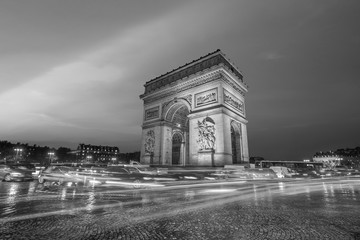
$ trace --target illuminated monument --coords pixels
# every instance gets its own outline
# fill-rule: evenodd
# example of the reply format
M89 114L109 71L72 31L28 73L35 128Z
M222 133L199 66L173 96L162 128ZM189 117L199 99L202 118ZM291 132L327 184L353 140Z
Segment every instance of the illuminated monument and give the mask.
M244 81L241 73L225 56L221 51L216 51L149 81L144 84L145 92L140 97L144 102L144 112L142 130L141 163L145 164L191 166L220 166L232 164L248 163L249 159L247 135L247 122L245 112L245 94L248 88Z

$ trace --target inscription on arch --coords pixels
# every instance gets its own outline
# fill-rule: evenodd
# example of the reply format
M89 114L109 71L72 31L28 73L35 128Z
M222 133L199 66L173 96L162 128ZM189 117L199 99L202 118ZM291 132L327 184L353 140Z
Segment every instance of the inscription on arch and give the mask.
M233 107L242 113L244 113L244 105L242 101L224 89L224 103Z
M217 88L216 88L195 94L195 107L202 107L202 106L218 102L218 93Z
M149 120L159 118L159 106L152 108L146 110L145 113L145 120Z

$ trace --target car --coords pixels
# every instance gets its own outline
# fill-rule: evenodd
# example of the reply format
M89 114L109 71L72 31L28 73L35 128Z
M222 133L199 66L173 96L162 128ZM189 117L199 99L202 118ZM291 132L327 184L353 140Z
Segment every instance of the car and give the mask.
M3 181L9 182L10 181L22 181L33 180L33 177L31 171L26 170L13 167L13 166L5 164L1 164L3 165L0 165L0 179Z
M140 166L130 165L126 165L123 167L127 169L131 172L147 174L152 175L166 174L168 173L167 169L163 168L164 169L158 168L146 167Z
M251 179L276 179L277 177L275 171L269 168L250 168L246 170L249 173L247 174L251 174Z
M278 178L278 177L274 171L275 170L273 170L269 168L248 168L242 167L244 168L237 167L232 169L230 167L226 168L226 169L228 177L229 178L250 179L273 179Z
M272 169L276 174L278 178L290 178L292 177L297 174L295 173L290 169L286 167L280 166L271 166L270 169Z
M296 168L295 170L296 174L292 177L300 178L304 177L305 178L320 178L321 176L320 172L319 172L312 168Z
M50 166L47 168L39 174L38 181L39 183L47 185L69 183L77 183L75 184L81 183L83 184L87 182L87 180L86 175L79 174L75 167L59 166Z
M38 176L40 172L39 168L38 168L34 165L30 163L14 163L16 164L11 164L11 166L17 169L19 169L31 172L33 178L36 179L37 179Z
M321 169L319 172L320 176L323 177L330 177L339 176L337 172L331 169Z
M103 170L101 176L93 179L103 184L107 184L125 186L129 186L135 188L145 188L153 186L164 186L158 183L161 182L174 181L174 179L167 175L153 174L152 172L144 171L138 170L140 169L121 166L110 166Z
M336 166L334 170L338 175L339 176L347 176L356 175L357 171L355 169L349 168L345 166Z

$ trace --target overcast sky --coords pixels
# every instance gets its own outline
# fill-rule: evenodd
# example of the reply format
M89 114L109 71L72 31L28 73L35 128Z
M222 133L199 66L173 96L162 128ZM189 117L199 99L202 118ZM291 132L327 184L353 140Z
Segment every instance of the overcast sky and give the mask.
M204 55L219 49L242 71L249 90L245 100L248 123L249 154L275 160L300 160L311 157L315 152L360 146L360 2L356 0L255 0L197 0L141 0L0 0L0 140L58 147L63 146L75 149L79 143L118 146L121 152L140 151L143 103L138 96L144 92L145 82Z

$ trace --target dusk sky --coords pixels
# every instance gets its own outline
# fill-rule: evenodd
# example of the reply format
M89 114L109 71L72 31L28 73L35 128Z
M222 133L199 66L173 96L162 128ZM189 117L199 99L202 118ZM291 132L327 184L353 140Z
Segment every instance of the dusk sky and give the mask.
M231 0L227 1L197 0L169 1L165 0L0 0L0 7L0 140L36 144L43 146L76 148L79 143L116 146L123 152L140 151L143 103L138 96L144 92L145 82L216 50L220 49L242 72L249 89L245 101L248 124L248 136L250 156L259 156L273 160L300 160L311 157L315 152L360 146L360 2L356 0Z

